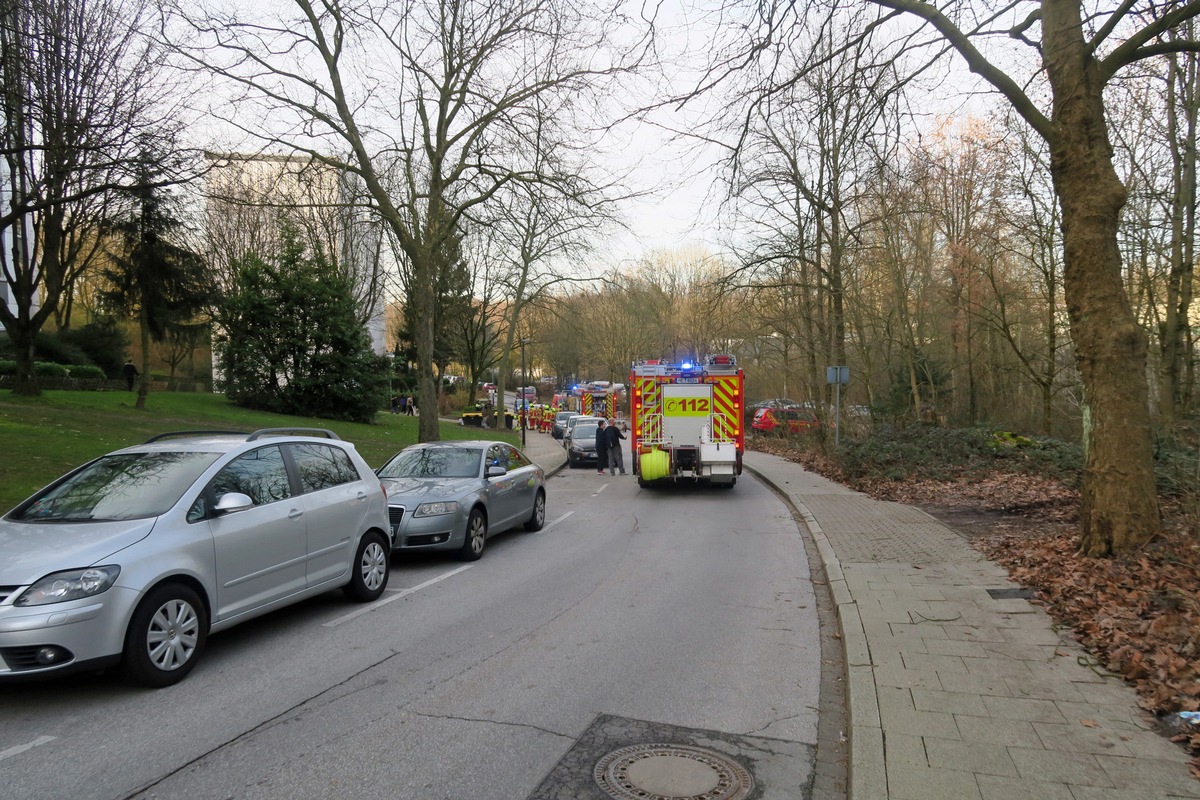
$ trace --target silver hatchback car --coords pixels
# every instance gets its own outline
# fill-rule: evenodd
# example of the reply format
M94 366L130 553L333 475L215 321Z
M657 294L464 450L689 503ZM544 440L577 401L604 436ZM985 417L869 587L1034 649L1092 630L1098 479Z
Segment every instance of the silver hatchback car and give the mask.
M119 664L129 680L155 688L179 682L195 666L209 634L339 586L355 601L376 600L387 586L390 563L386 496L379 481L351 444L322 429L264 429L254 433L194 432L162 435L97 459L64 476L0 518L0 681Z

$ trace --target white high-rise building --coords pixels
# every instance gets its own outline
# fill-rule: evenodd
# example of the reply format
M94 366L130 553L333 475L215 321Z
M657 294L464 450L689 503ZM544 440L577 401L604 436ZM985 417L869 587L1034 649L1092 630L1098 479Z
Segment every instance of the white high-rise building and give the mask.
M376 353L386 353L384 256L388 252L385 229L368 209L365 197L353 177L306 155L227 154L207 153L206 220L215 263L225 263L248 252L270 253L277 248L282 224L291 224L312 253L320 253L331 266L352 278L358 308Z

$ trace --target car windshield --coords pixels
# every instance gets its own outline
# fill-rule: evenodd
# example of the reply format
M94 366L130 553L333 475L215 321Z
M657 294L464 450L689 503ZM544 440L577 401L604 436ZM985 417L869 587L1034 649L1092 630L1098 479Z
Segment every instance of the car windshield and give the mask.
M62 482L44 491L13 513L10 519L32 522L64 522L136 519L157 516L170 509L220 454L212 452L148 452L109 455L93 462Z
M418 447L402 451L383 467L379 472L379 477L386 478L430 477L453 478L477 477L479 475L482 453L479 448L459 447Z

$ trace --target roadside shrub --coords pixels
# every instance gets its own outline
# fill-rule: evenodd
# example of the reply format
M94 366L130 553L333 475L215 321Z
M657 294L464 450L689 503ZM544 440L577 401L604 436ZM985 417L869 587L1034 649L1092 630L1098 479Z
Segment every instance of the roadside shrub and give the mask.
M106 375L104 370L98 366L89 364L85 365L76 364L67 366L71 378L82 379L105 379Z
M902 428L880 424L866 438L846 440L839 458L847 474L857 477L883 476L896 480L909 476L939 480L948 480L996 470L1036 474L1055 478L1071 484L1077 483L1083 461L1081 445L1042 437L1030 437L980 426L965 428L945 428L934 426L909 426Z
M51 362L40 362L34 362L34 371L36 375L40 377L61 378L69 377L68 368L64 365Z
M80 327L60 331L58 336L86 354L87 359L69 362L76 364L92 363L100 367L106 377L119 378L129 347L129 341L125 332L114 322L93 322Z

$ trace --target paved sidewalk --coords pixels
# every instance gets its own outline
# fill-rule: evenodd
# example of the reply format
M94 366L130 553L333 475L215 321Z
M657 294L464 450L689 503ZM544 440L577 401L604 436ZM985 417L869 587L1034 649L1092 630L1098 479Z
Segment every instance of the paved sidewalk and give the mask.
M988 561L956 534L917 508L872 500L776 456L747 452L744 465L788 497L805 519L817 543L837 606L848 673L850 742L850 800L1160 800L1200 797L1200 781L1190 779L1184 751L1156 732L1149 718L1137 708L1134 689L1090 666L1086 653L1040 608L1023 599L1003 599L1016 588L1002 568Z
M565 466L567 461L566 450L562 447L561 440L555 439L549 434L528 430L526 434L526 442L524 446L518 445L532 461L542 467L547 477L551 477ZM519 437L521 431L517 431Z

